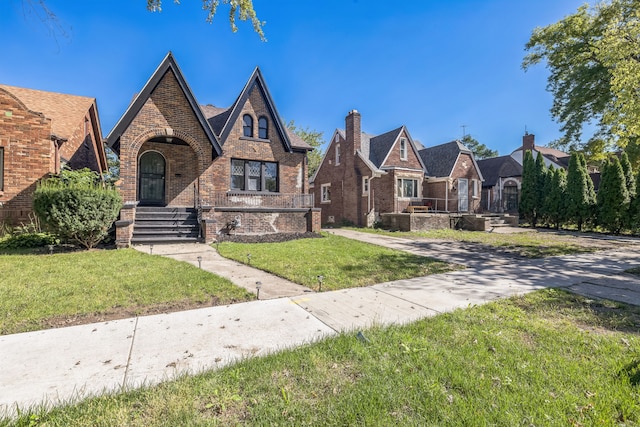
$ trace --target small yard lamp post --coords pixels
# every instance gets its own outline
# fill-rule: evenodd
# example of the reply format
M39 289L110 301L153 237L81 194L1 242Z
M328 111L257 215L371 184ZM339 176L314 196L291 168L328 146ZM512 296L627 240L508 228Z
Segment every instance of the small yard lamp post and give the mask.
M247 264L250 265L251 265L251 253L248 253L247 256Z
M150 251L150 255L154 254L153 253L153 244L150 244L150 248L149 246Z
M53 254L54 246L55 245L50 245L52 244L48 245L49 254L51 255Z
M203 268L201 266L202 259L202 256L198 256L197 259L199 268Z
M322 290L322 286L324 278L324 276L322 275L318 275L317 278L319 285L319 292L323 291Z
M259 295L262 283L259 281L257 281L256 284L256 291L257 289L256 299L260 300L259 299Z

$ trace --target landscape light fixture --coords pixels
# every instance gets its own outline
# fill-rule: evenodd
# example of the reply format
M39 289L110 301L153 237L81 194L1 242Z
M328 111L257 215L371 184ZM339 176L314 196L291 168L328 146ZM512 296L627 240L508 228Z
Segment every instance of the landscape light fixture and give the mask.
M247 256L247 264L250 265L251 265L251 253L248 253Z
M149 254L152 255L153 253L153 244L150 244L149 250L150 250Z
M322 286L324 278L324 276L322 275L318 275L317 277L319 285L319 292L323 291L322 290Z
M201 268L202 256L198 256L197 259L198 263L198 267Z
M256 291L257 289L256 299L260 300L259 299L259 295L262 283L259 281L257 281L256 284Z
M53 254L54 246L55 245L50 245L52 244L48 245L49 254L51 255Z

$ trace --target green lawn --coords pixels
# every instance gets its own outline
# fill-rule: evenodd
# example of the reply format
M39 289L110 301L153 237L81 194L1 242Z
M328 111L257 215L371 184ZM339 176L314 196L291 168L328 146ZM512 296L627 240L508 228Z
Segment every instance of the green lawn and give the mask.
M612 248L615 244L605 241L600 241L566 233L556 233L548 231L540 232L533 230L523 232L507 234L446 229L439 230L404 232L362 228L352 228L352 230L382 235L412 239L429 239L464 242L487 246L489 250L492 247L500 248L517 255L529 258L539 258L551 256L593 252L600 248Z
M199 269L191 265L166 258L144 254L132 249L116 250L82 251L49 255L0 255L0 334L9 334L79 322L85 317L90 321L97 321L103 316L115 315L123 317L196 305L225 304L252 299L251 294L222 278Z
M550 289L445 314L407 325L363 331L369 342L363 342L348 334L270 356L248 360L221 370L184 378L151 388L91 399L74 406L23 413L16 425L77 426L225 426L230 425L361 426L519 426L640 426L640 309L617 303L590 300L560 291Z
M279 276L314 289L318 288L318 276L324 276L322 291L372 285L384 282L447 272L458 267L436 260L340 237L330 234L323 234L324 238L309 238L277 243L258 243L254 244L223 242L218 247L219 254L244 263L248 262L247 254L251 254L251 265Z

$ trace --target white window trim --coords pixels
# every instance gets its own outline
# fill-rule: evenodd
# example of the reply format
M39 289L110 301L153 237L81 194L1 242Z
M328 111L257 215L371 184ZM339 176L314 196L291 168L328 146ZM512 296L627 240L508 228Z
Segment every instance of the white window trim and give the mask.
M408 156L407 139L405 138L401 138L400 141L400 159L404 161L408 160Z
M481 181L474 179L471 180L472 184L472 197L473 199L477 199L480 198L480 190L479 182Z
M340 164L340 144L336 144L335 149L335 166L341 165Z
M416 178L408 177L398 177L396 180L396 188L398 187L397 182L397 181L406 180L411 180L415 182L416 196L409 196L401 195L398 191L397 198L400 199L416 199L421 198L422 190L421 192L420 184L420 180ZM400 185L400 189L403 189L402 185Z
M331 203L330 194L330 190L331 184L329 183L327 184L322 184L321 187L321 203Z
M370 191L370 178L367 176L363 176L362 179L362 190L363 188L362 195L364 196L368 196Z

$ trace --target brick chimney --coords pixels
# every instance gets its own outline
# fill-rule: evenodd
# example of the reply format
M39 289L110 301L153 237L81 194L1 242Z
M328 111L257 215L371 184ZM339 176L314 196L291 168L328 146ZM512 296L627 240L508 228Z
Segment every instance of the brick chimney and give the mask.
M534 143L535 136L534 134L530 134L526 132L525 131L525 135L523 137L523 144L522 146L523 152L530 151L534 152L535 146L535 141Z
M345 136L347 145L352 145L353 153L354 153L361 148L361 116L359 112L354 109L349 112L345 119L346 134Z

